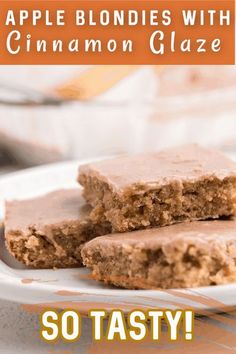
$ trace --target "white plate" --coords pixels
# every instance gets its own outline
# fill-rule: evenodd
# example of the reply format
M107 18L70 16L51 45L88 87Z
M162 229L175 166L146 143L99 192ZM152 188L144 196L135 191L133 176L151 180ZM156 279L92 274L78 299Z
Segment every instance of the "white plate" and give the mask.
M109 310L119 308L127 311L136 308L148 308L152 307L167 308L193 308L197 311L207 310L222 310L227 307L236 305L236 284L183 290L159 291L143 291L116 289L91 280L85 275L89 272L85 268L58 270L38 270L26 269L9 256L4 246L3 237L0 255L0 297L25 304L32 310L43 307L70 308L78 309L81 313L86 315L88 310L94 308L101 308ZM4 216L4 199L19 199L32 197L48 191L60 188L69 188L77 186L75 181L79 162L67 162L30 169L15 173L0 179L0 216Z

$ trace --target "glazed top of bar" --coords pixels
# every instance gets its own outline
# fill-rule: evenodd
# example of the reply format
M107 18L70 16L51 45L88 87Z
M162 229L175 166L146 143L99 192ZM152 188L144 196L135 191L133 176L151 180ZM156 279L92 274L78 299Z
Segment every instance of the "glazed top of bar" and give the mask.
M213 175L221 179L228 176L232 175L236 176L236 163L225 156L220 152L204 148L194 144L164 150L160 152L150 153L139 155L125 156L109 160L101 161L81 166L80 168L79 181L83 183L81 175L96 177L100 180L108 183L112 190L117 192L140 185L148 189L167 184L173 181L191 180L192 181L204 177L208 177Z
M32 226L36 226L39 229L45 226L54 225L66 222L68 223L76 221L85 221L89 213L90 208L84 201L81 195L81 191L78 189L67 189L62 190L58 190L33 199L8 201L6 202L5 231L14 230L18 230L22 231L27 230Z
M143 249L148 248L148 249L167 244L172 243L172 240L184 242L184 241L191 240L192 244L200 243L204 244L212 241L215 245L218 241L224 248L224 241L236 241L236 220L218 220L214 221L199 221L175 224L170 226L122 233L115 234L107 236L102 236L91 241L84 247L92 249L98 245L106 246L119 245L128 247L131 246L139 247ZM235 256L236 254L236 246L235 248Z

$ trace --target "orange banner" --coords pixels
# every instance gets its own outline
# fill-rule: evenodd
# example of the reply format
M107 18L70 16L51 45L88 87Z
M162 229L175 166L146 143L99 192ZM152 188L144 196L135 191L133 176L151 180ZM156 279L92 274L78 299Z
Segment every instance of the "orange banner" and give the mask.
M189 1L175 0L101 1L92 0L87 1L7 1L0 1L0 27L1 31L0 50L0 64L125 64L134 65L151 64L155 65L164 64L235 64L235 0L193 0Z

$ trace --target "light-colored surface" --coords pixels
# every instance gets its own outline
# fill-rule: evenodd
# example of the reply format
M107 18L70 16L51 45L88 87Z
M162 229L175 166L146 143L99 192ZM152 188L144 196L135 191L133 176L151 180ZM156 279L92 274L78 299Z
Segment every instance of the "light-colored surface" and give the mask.
M166 70L161 73L161 80L160 95L168 97L182 95L193 96L197 93L207 92L222 88L235 86L236 74L236 70L234 66L213 66L215 65L207 66L202 66L194 65L190 66L186 65L176 65L174 66L168 66Z
M139 306L146 307L155 306L164 307L168 306L173 308L173 302L188 306L193 306L197 308L202 308L215 307L208 304L204 304L198 301L196 294L209 297L220 302L219 308L225 305L235 305L236 293L236 284L221 286L201 288L187 291L179 291L173 295L163 291L133 291L110 288L97 283L87 277L88 270L82 268L78 269L54 270L37 270L23 269L9 257L3 246L1 250L0 274L1 298L28 304L39 304L52 303L64 307L68 306L68 302L73 301L73 305L83 313L87 313L87 309L93 304L99 304L108 309L116 307L120 307L126 310ZM0 178L0 215L3 216L4 212L4 199L27 198L47 192L52 189L77 187L75 180L77 173L79 162L68 162L26 170L4 177ZM188 294L192 299L186 299L184 294ZM89 161L81 161L82 164Z
M94 100L87 102L74 102L59 106L38 106L34 107L24 106L0 105L0 146L6 147L18 160L31 165L75 158L88 158L105 154L118 154L126 152L142 152L180 144L197 142L205 145L227 148L235 148L236 144L235 134L236 126L235 114L236 110L235 97L236 87L234 83L236 72L235 67L192 67L165 68L163 71L164 83L156 78L151 67L143 67ZM0 98L1 96L1 83L16 88L22 86L27 89L34 89L44 92L52 92L53 88L75 77L86 68L78 66L16 66L0 68ZM158 97L158 89L160 82L167 94ZM219 77L215 74L219 72Z
M31 165L75 158L87 158L107 154L131 152L139 148L142 141L142 136L145 131L145 121L150 112L150 105L141 105L143 101L152 99L156 94L156 80L151 69L147 67L142 67L122 80L109 90L90 102L70 102L57 106L26 106L0 105L0 145L8 149L18 160ZM14 85L11 87L23 87L29 89L36 89L44 92L49 91L59 83L63 83L65 79L73 78L81 71L81 67L72 66L67 67L31 67L13 67L9 76L5 74L10 72L8 67L4 69L6 73L2 75L2 71L0 67L0 96L2 91L1 84ZM148 84L143 91L143 82Z
M147 147L150 151L157 148L161 149L167 147L175 146L179 144L198 143L204 145L218 148L222 148L226 150L235 149L236 145L236 138L235 134L236 128L236 122L235 117L236 111L235 98L236 90L234 86L233 88L218 89L207 92L194 94L187 97L185 95L173 97L162 97L157 100L156 107L147 119L146 130L143 140L143 146Z
M7 301L0 300L0 354L83 354L87 353L92 341L91 340L92 327L89 319L83 319L83 331L79 342L71 343L70 344L61 342L49 344L44 343L39 336L40 327L38 314L28 314L19 304Z

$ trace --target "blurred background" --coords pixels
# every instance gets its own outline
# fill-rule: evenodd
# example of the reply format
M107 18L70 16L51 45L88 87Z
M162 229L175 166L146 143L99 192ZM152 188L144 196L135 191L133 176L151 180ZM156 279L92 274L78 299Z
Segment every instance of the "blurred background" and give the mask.
M236 68L232 66L104 66L87 67L74 66L1 66L0 71L0 173L10 172L19 169L42 164L67 160L92 158L120 154L141 152L160 149L164 147L194 142L218 148L229 153L236 151Z

